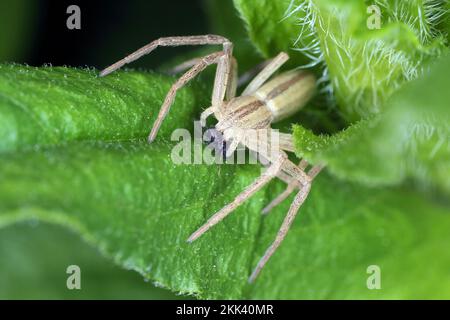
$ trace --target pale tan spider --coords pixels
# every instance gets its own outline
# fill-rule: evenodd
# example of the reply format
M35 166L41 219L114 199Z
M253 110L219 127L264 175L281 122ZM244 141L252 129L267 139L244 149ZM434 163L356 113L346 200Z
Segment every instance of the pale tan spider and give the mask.
M216 72L210 107L201 113L201 123L205 126L207 117L213 114L218 121L215 127L223 136L226 142L231 142L227 154L234 151L239 143L251 150L255 151L269 162L268 168L232 202L226 205L188 238L187 242L192 242L225 217L274 178L279 178L287 184L287 189L262 210L264 215L289 196L294 190L299 189L274 241L269 247L249 278L249 283L254 280L285 237L300 207L305 200L310 190L312 181L322 168L319 164L304 172L308 165L304 159L297 166L288 159L286 152L294 152L291 134L279 133L279 149L274 152L265 152L260 150L267 150L268 139L253 139L247 134L248 130L275 133L270 124L285 118L302 108L314 92L316 79L313 75L304 71L294 70L283 73L267 81L288 59L288 55L282 52L266 64L247 86L240 96L236 97L237 80L237 64L232 54L233 45L228 39L217 35L199 35L161 38L148 44L102 71L99 76L104 76L149 53L160 46L203 45L223 45L223 50L188 61L176 69L181 70L191 68L177 80L168 93L147 139L151 143L154 139L174 100L177 90L211 64L217 64Z

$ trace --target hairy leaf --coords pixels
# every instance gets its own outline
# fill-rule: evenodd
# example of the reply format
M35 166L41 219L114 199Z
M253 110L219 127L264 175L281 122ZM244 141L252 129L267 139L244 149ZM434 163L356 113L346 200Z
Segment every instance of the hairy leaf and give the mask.
M16 133L14 139L0 138L0 226L6 226L19 221L37 219L69 227L122 267L137 271L150 280L174 291L210 298L448 298L450 294L450 280L447 270L450 257L441 244L448 242L450 218L448 210L417 193L399 188L376 189L338 180L324 172L315 181L310 195L286 240L264 270L254 286L246 284L248 275L274 236L289 206L292 197L263 220L259 211L285 187L280 181L272 183L193 244L186 244L187 237L217 210L230 201L260 174L260 167L248 165L176 165L170 157L174 143L168 141L170 129L188 127L198 115L197 95L205 92L188 87L179 96L158 140L149 146L145 141L148 119L153 119L161 102L163 86L168 86L169 79L161 76L126 72L104 79L96 79L91 71L56 68L39 69L9 65L0 67L0 122ZM382 271L382 290L369 290L366 286L368 265L378 265ZM8 137L9 130L4 130L1 137ZM433 261L428 266L422 261Z
M440 27L446 16L447 5L446 1L436 0L416 0L412 1L390 0L380 0L370 4L365 1L320 0L264 1L234 0L236 5L247 24L252 39L257 48L266 55L271 54L294 47L289 53L296 64L308 67L318 66L317 73L321 74L322 92L327 92L333 97L332 101L337 103L342 115L350 123L370 116L379 112L387 98L395 92L402 84L419 76L430 62L445 49L446 28ZM379 29L376 22L378 11L381 15ZM369 5L376 5L376 11Z
M264 0L258 1L238 0L234 0L234 4L239 11L242 18L246 23L247 31L251 41L259 52L266 58L270 58L275 56L281 51L290 52L291 58L287 65L292 66L296 66L300 64L304 64L308 61L305 56L298 54L291 54L291 49L297 37L296 17L285 17L289 7L289 1L284 0L278 1Z
M159 284L177 292L198 294L204 298L336 298L365 296L370 297L444 297L448 295L449 285L436 292L421 286L447 282L445 270L450 257L443 252L438 255L442 242L448 241L449 216L444 214L445 210L430 204L416 194L392 189L383 190L369 189L336 181L324 174L315 184L308 200L282 248L276 254L254 286L247 286L246 280L252 267L272 239L288 206L287 202L262 223L260 211L271 195L281 192L281 184L272 185L266 192L261 192L239 210L191 246L186 243L187 236L204 222L211 214L244 188L257 174L257 170L238 166L175 166L170 159L170 148L164 143L149 147L145 143L79 144L68 147L6 156L1 158L1 225L25 219L39 219L68 226L80 233L90 242L125 268L135 270ZM435 271L417 282L417 268L404 281L411 283L407 289L396 278L409 264L416 266L421 261L429 261L433 257ZM389 281L381 292L371 292L366 287L367 267L373 264L379 265Z
M374 184L393 184L401 182L408 178L414 178L423 187L427 185L435 185L450 193L450 117L448 111L450 99L450 93L448 89L448 76L450 72L450 55L448 55L435 65L430 73L406 86L398 92L387 102L386 111L370 119L362 121L337 134L330 136L316 136L300 126L296 126L294 135L299 156L304 156L312 161L325 163L331 171L341 178Z

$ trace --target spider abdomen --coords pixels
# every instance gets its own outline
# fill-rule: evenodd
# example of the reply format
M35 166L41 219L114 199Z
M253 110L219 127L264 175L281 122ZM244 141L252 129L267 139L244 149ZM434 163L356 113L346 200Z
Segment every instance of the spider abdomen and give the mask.
M225 108L225 113L221 115L217 115L219 120L218 129L223 130L226 128L235 127L251 129L259 129L271 127L269 123L279 121L299 111L308 101L313 96L316 86L316 81L314 75L308 72L301 70L294 70L283 73L269 81L253 93L246 95L233 98L227 104Z
M272 120L272 114L263 101L254 96L248 95L250 96L242 96L234 98L229 101L225 109L226 112L221 120L220 118L217 128L221 130L232 127L236 127L244 129L261 129L270 127L270 124Z
M293 70L291 71L285 72L269 81L257 90L253 95L254 97L263 102L272 115L272 122L280 121L294 114L302 108L314 94L316 86L316 80L314 74L301 70Z

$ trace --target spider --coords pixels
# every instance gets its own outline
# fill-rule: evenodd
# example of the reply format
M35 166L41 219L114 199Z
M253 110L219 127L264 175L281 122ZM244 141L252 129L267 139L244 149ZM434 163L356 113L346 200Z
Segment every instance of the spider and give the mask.
M278 178L287 184L286 189L264 208L262 213L266 214L290 195L293 191L298 190L285 218L274 240L256 266L249 278L249 283L253 282L284 239L299 209L309 194L313 180L324 166L316 165L307 170L308 162L303 159L297 165L288 159L287 152L294 152L291 134L279 133L279 148L273 152L266 152L272 134L278 134L270 125L291 115L303 107L314 93L316 80L312 74L299 70L290 70L268 80L289 58L287 54L282 52L259 68L256 75L249 83L240 96L236 96L238 82L236 59L232 56L233 44L227 38L217 35L199 35L195 36L186 36L164 37L150 43L101 71L100 76L104 76L141 57L161 46L204 45L222 45L223 49L205 56L187 61L175 69L179 71L188 70L173 84L166 97L148 137L149 144L154 140L162 123L169 111L178 90L207 67L213 64L217 65L210 106L201 113L200 119L202 126L206 126L206 119L213 114L217 121L215 128L223 137L228 146L227 155L232 153L240 144L251 150L256 151L261 158L267 160L266 169L261 175L231 202L216 213L186 240L191 243L219 222L273 179ZM250 131L261 133L268 139L251 139Z

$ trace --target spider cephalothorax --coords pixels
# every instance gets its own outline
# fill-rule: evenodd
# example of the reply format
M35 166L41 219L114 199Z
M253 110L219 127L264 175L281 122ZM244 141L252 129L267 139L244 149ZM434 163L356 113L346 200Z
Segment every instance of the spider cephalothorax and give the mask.
M267 167L263 174L258 178L231 202L216 213L202 226L188 238L188 242L194 241L210 228L220 221L274 178L278 178L287 184L287 189L262 210L266 214L275 206L283 201L294 191L298 191L274 241L259 262L249 279L250 282L254 280L268 260L282 242L300 207L305 200L310 190L312 181L322 168L319 164L305 171L309 164L303 160L297 165L289 160L286 153L294 151L291 134L280 133L270 128L272 123L288 117L303 107L313 94L315 89L315 79L312 74L299 70L294 70L283 73L270 80L269 79L288 59L288 55L282 52L266 63L237 98L236 89L239 82L237 76L237 64L232 55L233 44L227 39L217 35L192 36L161 38L145 46L102 71L99 75L104 76L152 51L159 46L201 45L212 44L223 46L223 50L185 62L175 69L180 70L190 69L177 80L168 93L150 133L148 141L153 141L174 100L177 90L211 64L217 64L216 73L210 106L200 116L201 124L205 127L207 117L213 115L217 119L215 139L219 145L226 146L228 156L240 144L257 153Z

